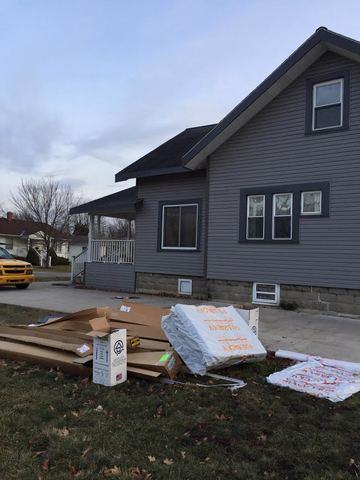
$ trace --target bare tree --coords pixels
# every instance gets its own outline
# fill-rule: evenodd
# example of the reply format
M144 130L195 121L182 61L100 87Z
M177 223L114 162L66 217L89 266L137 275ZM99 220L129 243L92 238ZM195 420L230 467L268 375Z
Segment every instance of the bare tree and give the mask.
M135 222L128 220L118 218L112 219L112 221L108 223L107 228L107 234L109 238L120 239L127 239L127 238L131 239L135 238Z
M64 236L70 232L70 223L69 210L74 204L74 195L71 186L62 184L50 178L46 178L39 180L23 180L16 193L11 194L11 199L19 217L39 223L39 234L44 243L46 254L46 266L49 266L49 260L50 252L54 245Z
M0 203L0 217L3 217L5 215L5 211Z

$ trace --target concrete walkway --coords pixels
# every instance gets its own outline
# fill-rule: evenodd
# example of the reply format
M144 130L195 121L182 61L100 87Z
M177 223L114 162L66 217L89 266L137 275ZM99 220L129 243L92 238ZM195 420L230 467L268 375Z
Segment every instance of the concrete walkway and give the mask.
M360 362L360 320L343 316L334 316L311 312L291 312L269 307L261 308L260 319L260 339L269 350L276 350L280 348L349 361ZM70 312L94 306L110 306L116 308L120 306L121 299L113 298L122 294L118 292L108 292L70 287L65 282L54 285L50 282L41 282L31 285L28 289L23 291L10 288L0 288L0 303L11 304L64 312ZM177 303L199 303L198 301L145 295L133 295L134 301L168 307ZM226 305L226 303L208 302L217 305Z

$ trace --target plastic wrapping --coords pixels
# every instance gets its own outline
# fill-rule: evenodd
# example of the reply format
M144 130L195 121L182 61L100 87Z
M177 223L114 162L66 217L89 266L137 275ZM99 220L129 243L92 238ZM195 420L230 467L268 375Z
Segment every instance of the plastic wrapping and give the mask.
M216 368L229 366L237 363L263 360L266 356L266 350L244 320L232 306L219 308L205 305L199 306L176 304L171 310L170 314L162 318L162 328L169 341L192 373L203 375L209 370Z

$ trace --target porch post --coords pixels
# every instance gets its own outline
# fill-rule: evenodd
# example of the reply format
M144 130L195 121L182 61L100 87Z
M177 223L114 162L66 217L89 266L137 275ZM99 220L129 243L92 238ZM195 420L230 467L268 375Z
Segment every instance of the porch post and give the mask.
M101 236L101 215L97 215L97 238L100 238Z
M94 216L93 214L89 214L89 222L88 241L87 261L90 262L91 262L91 249L93 236L94 224Z
M131 220L128 219L127 222L127 240L130 240L131 238Z

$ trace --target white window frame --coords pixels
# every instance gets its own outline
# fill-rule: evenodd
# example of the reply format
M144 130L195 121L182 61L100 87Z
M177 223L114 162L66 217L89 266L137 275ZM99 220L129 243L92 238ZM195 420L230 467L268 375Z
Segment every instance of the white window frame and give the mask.
M274 305L278 305L280 301L280 286L279 284L275 284L263 282L254 282L253 285L252 298L252 302L253 304ZM263 299L259 299L257 298L257 294L272 294L271 292L263 291L258 291L257 286L259 285L270 285L275 287L274 292L274 300Z
M343 125L344 98L344 80L345 79L341 78L336 79L324 82L320 82L313 85L312 98L312 131L318 131L325 130L335 128L341 128ZM340 118L341 120L339 125L329 126L325 127L315 128L315 111L317 108L321 108L334 105L337 105L337 103L331 103L323 105L320 107L316 107L316 88L320 86L329 85L336 83L340 83L341 87L340 94Z
M198 234L199 212L199 203L187 203L183 204L164 204L162 207L162 220L161 243L161 250L185 250L194 251L198 249ZM165 209L173 207L187 207L190 206L196 206L196 228L195 247L172 247L164 246L164 237L165 229L164 231L165 221ZM179 236L181 232L181 213L179 216Z
M313 191L307 191L301 192L301 215L312 215L310 216L317 215L321 215L322 211L322 191L320 190L315 190ZM320 193L320 211L318 212L305 212L304 209L304 194L310 194L312 193Z
M293 193L291 192L285 192L283 193L274 193L272 196L272 204L273 202L272 209L272 240L283 241L285 241L292 240L293 234ZM275 218L280 217L289 217L290 215L290 237L283 238L279 238L275 237ZM290 195L291 197L291 212L289 216L289 214L283 215L275 215L276 205L276 197L281 195Z
M246 227L246 240L253 241L260 240L264 240L265 236L265 210L266 206L265 195L261 194L256 194L252 195L248 195L247 198L247 206ZM249 226L248 228L249 221L248 223L249 218L262 218L263 220L263 236L254 238L255 237L249 237L248 234ZM263 199L263 216L256 216L252 215L252 216L249 215L250 205L250 198L254 198L252 197L262 197Z

